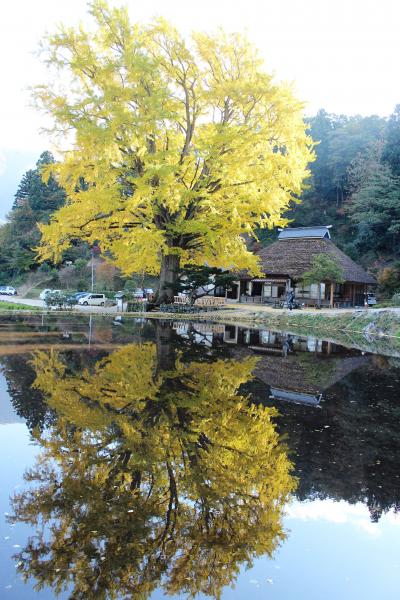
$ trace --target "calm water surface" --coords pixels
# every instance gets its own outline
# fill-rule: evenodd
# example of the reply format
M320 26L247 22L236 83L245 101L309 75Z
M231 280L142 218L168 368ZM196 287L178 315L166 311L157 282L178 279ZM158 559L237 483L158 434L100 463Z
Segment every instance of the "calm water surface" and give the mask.
M49 600L57 597L76 600L186 598L197 593L200 598L295 600L399 599L400 590L400 359L370 354L317 339L216 324L135 320L69 319L52 316L0 318L0 598Z

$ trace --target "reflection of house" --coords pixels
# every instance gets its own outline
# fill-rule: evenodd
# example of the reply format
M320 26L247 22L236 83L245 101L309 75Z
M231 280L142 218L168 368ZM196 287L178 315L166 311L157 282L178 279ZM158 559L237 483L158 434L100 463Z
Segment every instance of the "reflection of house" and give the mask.
M304 404L317 405L322 398L322 393L341 380L354 370L360 367L370 359L366 356L350 356L330 355L319 359L312 353L301 353L287 357L263 356L257 364L254 374L257 379L268 385L270 389L269 394L276 399Z
M284 333L265 330L247 329L234 325L184 322L185 328L181 328L181 323L176 322L173 327L181 337L190 337L193 342L211 347L217 344L225 344L229 354L239 359L255 354L259 357L253 375L258 399L262 398L266 401L270 398L280 401L316 406L321 401L323 392L364 364L369 360L369 356L362 356L358 350L346 349L334 343L317 339L312 336L297 336ZM203 334L200 340L199 331Z
M319 340L313 337L294 336L283 333L264 330L245 329L235 326L225 325L224 341L235 345L233 352L235 356L242 357L254 352L260 357L253 373L256 381L268 387L263 393L266 401L270 397L276 400L286 401L317 406L321 400L323 392L345 377L352 371L360 367L370 359L366 356L361 356L359 351L349 350L327 341Z
M303 274L312 267L313 259L320 254L326 254L333 258L340 266L345 280L342 284L331 284L322 282L321 290L323 304L336 303L352 306L357 305L363 305L363 295L369 286L376 283L373 277L367 273L349 257L336 247L330 239L329 227L320 227L288 228L281 231L277 242L260 250L257 254L262 266L263 276L258 278L251 278L245 274L241 276L236 291L236 300L243 302L273 303L278 299L284 297L286 292L290 288L294 289L296 298L305 303L316 303L318 296L318 284L303 286L301 282Z
M279 388L275 388L271 386L270 389L270 394L274 399L280 400L309 405L316 406L320 403L323 394L317 393L313 393L301 392Z

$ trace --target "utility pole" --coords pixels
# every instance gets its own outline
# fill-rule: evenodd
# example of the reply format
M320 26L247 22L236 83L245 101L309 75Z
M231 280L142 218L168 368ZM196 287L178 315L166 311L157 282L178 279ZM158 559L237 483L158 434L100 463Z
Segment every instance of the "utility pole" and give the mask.
M94 288L94 254L93 247L90 252L91 252L91 291L93 294Z

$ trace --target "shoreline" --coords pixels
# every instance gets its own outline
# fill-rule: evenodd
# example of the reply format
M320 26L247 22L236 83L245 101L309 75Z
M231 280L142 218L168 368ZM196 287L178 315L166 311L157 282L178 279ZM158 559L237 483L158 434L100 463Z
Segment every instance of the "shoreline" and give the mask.
M268 329L286 331L295 335L303 335L316 337L346 346L356 347L362 351L388 355L400 358L400 312L382 309L356 310L340 313L288 311L287 310L275 311L245 310L234 307L230 307L217 311L211 311L199 313L174 313L152 312L147 313L139 312L134 313L97 311L87 312L44 310L33 308L0 310L0 316L31 315L45 314L57 316L82 317L92 315L96 317L110 318L121 317L126 319L138 318L200 322L215 322L227 325L259 329L264 328Z

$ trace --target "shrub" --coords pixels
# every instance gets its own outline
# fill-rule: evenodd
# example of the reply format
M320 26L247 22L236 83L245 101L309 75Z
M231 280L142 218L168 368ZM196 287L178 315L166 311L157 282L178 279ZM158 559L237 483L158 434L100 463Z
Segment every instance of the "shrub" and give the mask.
M130 312L144 312L145 310L145 303L143 302L139 302L134 300L130 300L127 304L127 311Z
M385 267L378 275L378 279L379 287L380 291L388 297L392 296L396 292L400 291L400 270L398 262L396 265Z
M61 293L57 292L51 292L46 295L45 300L44 299L47 308L55 308L57 309L72 308L75 303L75 299L71 298L67 298L67 296Z
M392 306L400 307L400 292L396 292L392 297L391 302Z
M83 279L79 279L76 284L77 290L80 291L84 292L85 291L89 291L89 286L87 281Z
M132 279L128 279L127 281L126 279L124 286L124 290L129 291L134 291L138 286L136 281Z

